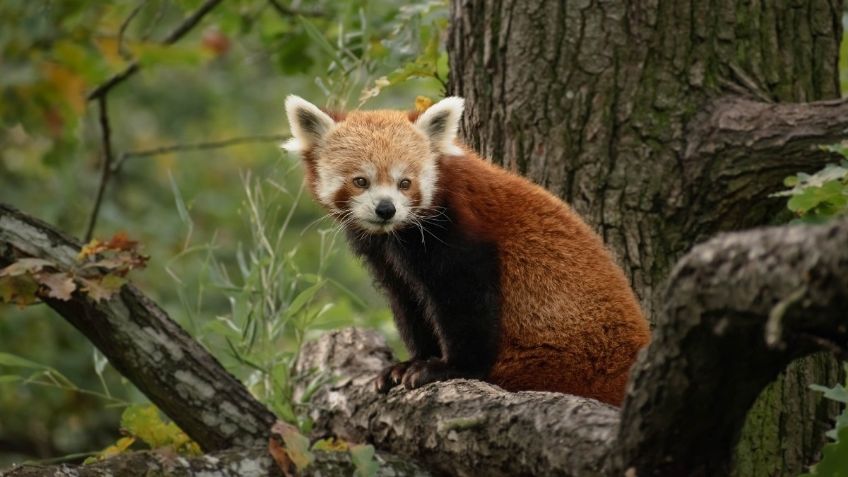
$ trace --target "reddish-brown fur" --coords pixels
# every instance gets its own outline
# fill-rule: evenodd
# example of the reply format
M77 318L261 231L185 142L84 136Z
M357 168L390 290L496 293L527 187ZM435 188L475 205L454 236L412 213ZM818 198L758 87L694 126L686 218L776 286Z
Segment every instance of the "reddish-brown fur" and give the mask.
M438 181L434 204L447 205L454 213L460 226L468 235L496 243L500 262L501 332L498 357L489 377L490 381L509 390L548 390L590 397L619 405L623 398L629 370L639 350L650 341L649 329L627 280L598 237L566 204L542 188L525 179L500 168L467 151L465 156L443 156L438 159ZM415 141L420 134L406 131L416 116L390 111L352 112L345 123L352 136L360 128L401 127L400 133L387 136ZM314 193L316 189L315 151L307 149L304 153L307 180ZM369 139L376 149L375 156L396 157L398 143L381 146L379 140ZM322 161L325 154L342 164L362 159L355 155L333 154L322 151ZM340 204L355 191L342 188L335 199ZM369 131L370 137L382 138L381 133ZM358 152L375 150L360 146ZM411 152L404 159L415 161Z
M639 350L649 342L651 332L627 281L598 237L567 205L541 187L491 164L468 152L466 157L440 157L440 195L457 214L468 233L497 242L501 267L502 313L502 332L499 355L489 380L509 390L547 390L587 396L618 405L623 398L629 370Z

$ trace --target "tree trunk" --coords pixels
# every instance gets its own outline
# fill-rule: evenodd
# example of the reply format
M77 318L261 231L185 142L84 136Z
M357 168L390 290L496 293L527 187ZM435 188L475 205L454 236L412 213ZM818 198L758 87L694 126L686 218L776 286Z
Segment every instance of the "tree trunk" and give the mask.
M848 104L844 101L791 104L839 97L838 56L841 33L842 0L693 2L678 0L556 2L544 0L453 0L448 48L451 70L449 92L467 98L463 130L466 141L494 162L525 175L564 198L600 233L629 277L650 320L657 319L663 286L675 261L695 244L720 232L769 223L783 207L783 200L769 198L788 174L821 168L831 157L813 146L848 137ZM821 432L835 410L805 390L810 383L833 383L838 369L831 357L794 365L756 404L739 456L737 475L776 475L797 473L814 458L825 439Z

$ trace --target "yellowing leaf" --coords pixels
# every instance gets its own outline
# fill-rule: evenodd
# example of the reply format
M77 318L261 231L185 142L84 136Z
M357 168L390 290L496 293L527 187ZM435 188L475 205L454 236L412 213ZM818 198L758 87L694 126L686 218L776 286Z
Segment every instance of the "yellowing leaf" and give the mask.
M89 243L83 246L78 255L77 258L80 261L105 249L105 245L97 239L92 239Z
M280 441L282 439L277 435L272 435L269 439L269 445L268 449L269 453L279 469L285 477L293 477L295 467L294 465Z
M99 36L94 41L102 56L113 69L117 70L124 67L126 62L121 56L119 50L119 46L117 37Z
M302 470L309 466L314 460L314 456L309 449L309 442L308 438L301 434L295 426L278 420L271 428L272 436L269 441L269 451L284 474L290 475L290 463L293 463L297 470ZM285 456L280 453L279 443L275 436L280 436L284 444Z
M85 106L85 97L87 86L83 77L75 72L64 66L57 63L47 62L43 62L42 67L43 73L51 87L61 95L65 101L77 115L83 114Z
M70 300L72 292L76 290L76 285L71 277L65 273L41 273L36 276L37 281L45 287L47 296L53 298L65 301Z
M139 253L137 241L130 240L125 232L117 232L110 240L105 242L94 239L83 247L77 257L78 261L83 262L91 256L99 259L84 264L82 268L104 268L119 275L123 276L132 269L145 267L148 257Z
M26 274L30 274L41 271L45 267L56 267L52 262L46 260L34 258L22 258L1 270L0 271L0 277L7 276L17 276Z
M107 248L116 250L127 251L131 251L136 249L138 245L137 241L130 240L126 232L120 231L114 235L106 245Z
M152 448L170 448L178 452L193 455L200 455L200 447L195 443L173 422L167 422L163 420L157 408L151 404L146 405L134 405L127 408L122 415L121 424L125 431L139 439Z
M6 276L0 277L0 301L7 303L14 303L20 307L24 307L37 301L36 293L38 289L38 285L31 275L16 275L14 276Z
M99 278L79 278L83 285L82 290L91 298L98 303L103 300L110 298L119 291L122 286L126 283L126 279L112 274Z
M107 447L97 454L97 455L86 458L83 464L89 464L106 459L125 452L136 440L134 437L122 437L114 444Z
M350 446L348 442L344 440L332 437L319 440L312 445L312 450L316 451L337 452L346 452L349 450Z
M434 103L432 99L428 97L424 96L417 96L415 99L415 111L419 112L423 112L427 110Z

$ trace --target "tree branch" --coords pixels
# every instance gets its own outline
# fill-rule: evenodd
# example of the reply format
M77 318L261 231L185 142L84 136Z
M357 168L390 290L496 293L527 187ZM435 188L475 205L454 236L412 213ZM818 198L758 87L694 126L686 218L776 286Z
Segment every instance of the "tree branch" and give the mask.
M768 103L755 101L741 97L725 97L717 100L707 109L708 113L693 129L687 146L686 157L701 155L735 154L754 155L759 159L764 154L771 154L775 161L779 161L792 154L800 152L807 154L814 148L848 139L848 98L804 103Z
M207 476L230 477L254 477L277 476L282 475L267 451L267 446L216 452L199 457L188 458L154 451L132 452L117 455L103 461L88 465L57 465L49 466L27 465L14 467L1 475L9 477L97 477L114 475L124 477L146 477L152 475L165 475L173 477ZM315 462L296 475L300 477L346 477L354 475L355 467L348 452L315 452ZM413 464L385 454L378 454L380 466L375 475L381 477L407 476L412 477L427 477L427 473Z
M214 149L252 143L275 142L286 140L286 136L282 135L257 135L255 136L245 136L213 141L195 143L177 144L166 146L162 146L150 149L124 152L120 154L117 161L113 164L112 171L118 172L126 160L135 157L147 157L177 152L182 152Z
M794 360L817 351L832 351L834 346L844 350L848 342L848 217L827 225L774 227L723 235L698 246L678 262L669 279L663 313L656 324L653 341L631 376L632 391L624 405L619 440L619 469L635 466L638 476L665 475L727 475L731 451L748 410L764 387Z
M45 298L46 303L84 334L109 360L120 373L138 387L141 391L204 449L210 451L265 443L276 417L261 404L196 341L168 317L166 313L132 285L125 285L117 296L98 302L77 291L69 302ZM7 265L22 255L47 259L66 269L73 267L81 245L44 223L27 216L8 206L0 204L0 267Z
M173 30L163 39L162 44L167 45L173 44L184 36L196 26L202 18L218 5L223 0L206 0L200 7L187 17ZM107 93L114 87L121 83L139 71L141 65L136 61L134 61L122 71L116 74L94 89L87 97L89 101L100 98Z
M739 230L754 222L762 222L764 217L771 217L786 209L784 203L768 197L778 190L786 177L801 172L813 172L832 162L838 162L842 157L821 147L848 137L848 99L796 104L758 102L742 97L722 97L709 104L688 123L684 151L679 162L681 185L687 196L681 207L685 218L679 221L688 235L696 237L695 243L708 239L718 230ZM699 204L697 213L687 204Z
M618 409L594 400L553 393L532 392L510 393L495 386L477 381L459 380L432 384L410 392L397 387L387 395L375 393L371 381L392 359L391 352L378 332L355 329L346 329L326 334L317 341L308 343L302 352L298 368L301 375L313 370L335 374L337 379L334 385L322 389L311 398L316 435L334 435L357 442L368 441L380 449L416 460L432 471L452 475L512 476L517 475L598 475L612 443L618 419Z
M101 138L103 154L101 168L101 177L94 205L89 220L85 236L85 243L91 240L107 185L109 181L112 170L113 157L110 122L109 122L107 99L105 95L97 98L98 108L98 114L101 131Z
M150 0L140 0L140 2L132 9L130 13L121 24L119 29L117 42L118 46L117 48L119 53L124 60L131 60L131 55L127 49L124 41L126 32L130 24L147 3Z

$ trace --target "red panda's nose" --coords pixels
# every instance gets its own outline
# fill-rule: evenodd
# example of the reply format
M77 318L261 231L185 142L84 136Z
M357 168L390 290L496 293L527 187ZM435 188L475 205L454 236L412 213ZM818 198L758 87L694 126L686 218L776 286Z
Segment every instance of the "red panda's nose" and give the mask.
M377 216L384 220L389 220L394 216L396 212L396 208L390 200L382 199L375 208L375 212Z

